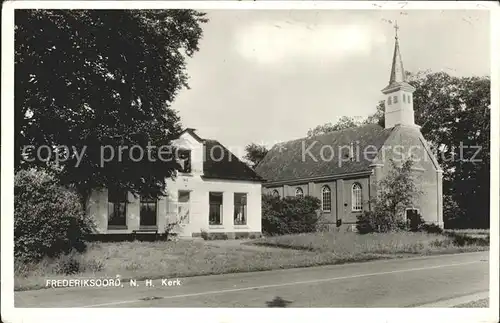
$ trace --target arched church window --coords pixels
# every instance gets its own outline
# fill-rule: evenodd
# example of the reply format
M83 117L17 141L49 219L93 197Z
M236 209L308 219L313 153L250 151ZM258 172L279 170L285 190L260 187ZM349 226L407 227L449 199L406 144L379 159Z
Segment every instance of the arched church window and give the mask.
M412 96L408 95L407 100L408 103L411 103L411 97Z
M388 105L391 105L392 103L392 97L389 97L388 100Z
M403 102L406 102L406 95L404 94L402 94L403 100Z
M301 188L297 188L295 191L295 196L298 197L303 197L304 194L302 189Z
M398 100L397 96L394 96L393 99L394 103L397 103L398 101Z
M330 186L325 185L322 189L322 210L326 212L330 212L331 210L331 191L329 187Z
M362 188L360 184L358 183L354 183L352 187L352 211L362 211L363 207L362 206Z
M275 189L274 189L272 193L273 196L276 197L280 197L279 191Z

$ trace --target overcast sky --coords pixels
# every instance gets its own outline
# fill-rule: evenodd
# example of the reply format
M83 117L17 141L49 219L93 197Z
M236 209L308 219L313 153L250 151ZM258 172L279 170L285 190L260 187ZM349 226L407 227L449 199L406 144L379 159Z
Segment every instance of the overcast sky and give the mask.
M202 138L218 139L240 157L245 145L251 142L269 145L306 136L308 129L327 122L335 122L340 116L366 116L374 112L376 104L383 96L380 90L388 84L394 41L394 28L387 20L398 20L401 52L405 69L412 72L429 69L462 76L490 75L489 16L488 11L414 10L405 11L371 10L288 10L284 11L254 10L215 10L206 12L210 21L203 25L204 34L200 44L200 50L188 62L187 69L190 76L190 90L181 91L172 107L179 111L184 126L194 128Z

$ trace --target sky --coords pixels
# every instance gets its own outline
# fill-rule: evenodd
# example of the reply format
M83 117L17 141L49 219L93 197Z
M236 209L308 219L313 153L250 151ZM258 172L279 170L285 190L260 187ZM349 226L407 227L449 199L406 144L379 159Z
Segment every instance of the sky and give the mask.
M309 129L328 122L334 123L342 116L364 117L375 112L376 103L384 97L380 90L388 84L394 43L394 27L389 21L398 20L400 47L405 70L412 72L423 70L442 71L459 76L477 76L490 75L489 15L488 11L442 10L408 10L403 12L390 10L214 10L206 11L209 22L203 25L203 36L199 45L200 50L186 63L190 89L181 91L171 106L179 112L183 126L197 129L199 137L219 140L238 156L243 156L245 145L252 142L271 146L276 143L304 137Z

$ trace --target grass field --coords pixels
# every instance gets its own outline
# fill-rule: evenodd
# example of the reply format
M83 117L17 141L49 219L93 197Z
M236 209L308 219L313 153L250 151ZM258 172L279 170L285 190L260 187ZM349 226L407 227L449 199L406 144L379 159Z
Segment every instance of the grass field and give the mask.
M114 277L119 274L123 282L129 279L149 279L243 272L299 267L305 267L392 258L448 253L487 250L489 246L478 244L476 239L474 244L456 245L453 238L447 236L419 233L401 233L359 235L355 233L317 233L279 236L247 241L241 245L241 241L209 241L191 240L148 242L92 243L84 254L75 254L65 255L55 259L45 259L39 263L26 265L15 264L15 290L23 290L44 288L46 279L53 279L73 277Z
M489 306L489 299L483 299L481 300L475 301L459 305L453 307L458 308L488 308Z
M399 232L379 234L371 234L361 235L353 233L346 233L342 234L326 232L324 233L286 235L266 238L257 240L251 243L258 245L271 246L290 249L314 251L319 252L332 252L338 255L345 255L356 256L362 254L415 254L426 255L438 253L446 253L476 251L484 250L488 248L488 244L486 239L471 239L463 238L465 235L458 235L459 239L445 235L429 234L423 233Z

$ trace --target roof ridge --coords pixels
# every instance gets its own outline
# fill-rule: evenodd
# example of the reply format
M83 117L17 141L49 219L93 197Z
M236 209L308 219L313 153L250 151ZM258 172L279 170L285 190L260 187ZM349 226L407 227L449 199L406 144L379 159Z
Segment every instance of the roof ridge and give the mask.
M307 136L299 138L286 141L280 142L274 145L286 144L301 140L310 140L310 139L319 137L329 135L336 133L344 132L348 130L358 129L367 127L372 126L381 127L379 128L383 129L381 126L376 123L367 123L369 124L364 124L347 128L335 130L319 134L309 137Z

